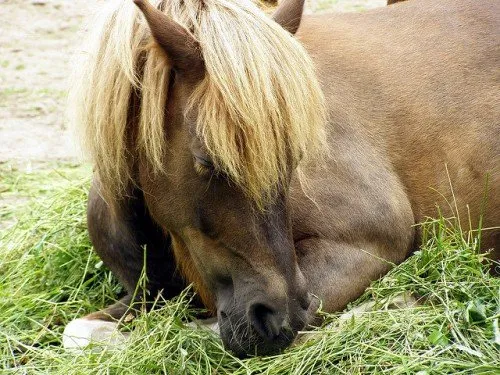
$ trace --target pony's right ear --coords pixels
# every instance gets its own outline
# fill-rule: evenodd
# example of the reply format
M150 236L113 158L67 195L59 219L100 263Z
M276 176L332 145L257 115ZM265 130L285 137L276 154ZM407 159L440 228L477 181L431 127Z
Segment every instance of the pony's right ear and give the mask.
M284 0L278 7L274 13L272 19L292 34L295 34L298 29L299 28L303 12L305 0Z
M200 71L204 69L204 64L199 43L194 38L186 29L155 7L147 0L133 0L144 15L149 25L152 34L156 41L165 51L176 69L187 72L192 71Z

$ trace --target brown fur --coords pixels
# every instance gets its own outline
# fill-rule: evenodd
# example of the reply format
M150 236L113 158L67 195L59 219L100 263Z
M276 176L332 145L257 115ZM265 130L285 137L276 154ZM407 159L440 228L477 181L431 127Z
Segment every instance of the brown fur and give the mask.
M213 314L216 310L216 307L213 294L207 287L204 282L192 259L189 255L189 250L179 236L172 232L170 232L170 236L172 239L172 248L179 267L185 278L194 285L205 307L212 311Z
M441 207L443 215L459 217L464 231L478 227L486 177L489 173L488 205L483 215L483 227L499 226L500 220L500 201L499 84L499 7L497 2L447 1L423 1L406 2L395 8L379 9L361 14L311 16L303 20L298 37L314 55L330 110L331 158L325 170L312 170L308 173L316 205L309 203L297 187L296 232L332 233L342 236L342 241L353 244L372 237L372 246L382 249L394 248L399 254L388 256L387 249L378 254L398 263L419 243L413 241L414 234L404 229L437 214L437 206ZM494 229L483 233L483 249L495 247L495 259L500 255L499 237ZM325 266L323 273L314 272L321 285L338 285L337 277ZM332 308L342 307L335 290L327 301L336 301ZM356 280L360 270L354 269L351 280ZM393 214L381 217L381 212ZM406 21L412 18L411 27Z
M161 157L162 173L158 173L150 157L140 156L134 168L148 214L174 241L173 251L186 276L195 283L205 302L216 307L224 343L239 355L256 352L264 354L275 352L288 345L296 332L314 319L312 293L320 298L326 311L340 310L363 292L367 285L418 248L420 238L416 224L437 213L437 205L445 217L455 216L464 231L477 228L481 216L484 229L482 240L483 251L494 247L493 258L500 258L500 138L499 66L500 6L498 1L419 0L357 14L329 14L304 17L296 36L313 58L326 102L328 115L326 126L329 152L325 157L300 162L297 170L295 156L284 153L281 162L286 164L274 198L258 209L243 187L233 182L213 159L214 155L207 150L206 138L196 136L197 108L189 103L193 92L203 85L199 72L182 72L169 84L164 133L169 148ZM290 31L296 30L298 0L287 0L276 13L275 18ZM101 243L95 250L106 255L111 244ZM489 178L486 206L483 202L486 174ZM152 28L168 21L154 22L148 20ZM262 149L256 158L273 151ZM247 151L244 143L238 145L243 153ZM129 285L137 281L131 275Z

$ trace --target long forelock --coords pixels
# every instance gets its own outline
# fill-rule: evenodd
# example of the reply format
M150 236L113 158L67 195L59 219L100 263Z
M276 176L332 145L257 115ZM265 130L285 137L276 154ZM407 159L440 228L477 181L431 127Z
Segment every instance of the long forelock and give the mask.
M250 0L163 0L156 3L166 13L192 33L201 46L206 69L205 77L190 97L190 106L197 109L197 134L204 142L218 169L222 171L261 207L273 197L280 185L284 184L292 164L324 147L324 101L312 62L305 50L292 36L269 18ZM84 61L80 65L83 69L71 95L73 120L83 131L82 138L94 161L97 173L102 182L104 196L112 199L123 195L134 179L130 167L134 155L142 154L157 171L161 171L166 148L164 137L164 112L170 68L164 56L155 49L147 48L151 38L147 25L138 14L131 1L120 1L105 16ZM139 126L134 150L130 150L126 129L131 95L136 88L141 94L141 104ZM140 77L137 73L141 58L145 58Z

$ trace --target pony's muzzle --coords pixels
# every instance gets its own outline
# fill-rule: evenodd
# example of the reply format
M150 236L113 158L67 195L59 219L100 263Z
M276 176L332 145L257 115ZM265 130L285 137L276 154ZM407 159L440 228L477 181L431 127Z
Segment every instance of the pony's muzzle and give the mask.
M255 331L266 341L272 341L279 337L283 327L285 329L285 315L276 308L267 303L255 302L250 304L247 314L248 320Z
M226 308L218 308L218 318L221 337L225 347L241 358L253 355L271 355L279 353L288 347L293 341L299 331L307 324L309 303L291 303L285 300L281 301L275 299L257 298L247 303L245 307L232 305ZM302 305L307 305L305 309Z

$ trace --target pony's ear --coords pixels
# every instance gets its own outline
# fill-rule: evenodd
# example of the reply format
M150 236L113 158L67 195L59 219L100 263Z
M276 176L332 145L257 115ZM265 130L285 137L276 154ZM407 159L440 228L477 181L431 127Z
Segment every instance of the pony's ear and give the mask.
M303 12L304 4L305 0L284 0L278 7L273 16L274 21L281 25L281 26L292 34L295 34L299 27L301 20Z
M200 71L204 69L204 64L199 44L187 30L155 7L147 0L133 0L145 16L151 30L152 35L158 43L165 51L172 62L175 68L181 71Z

